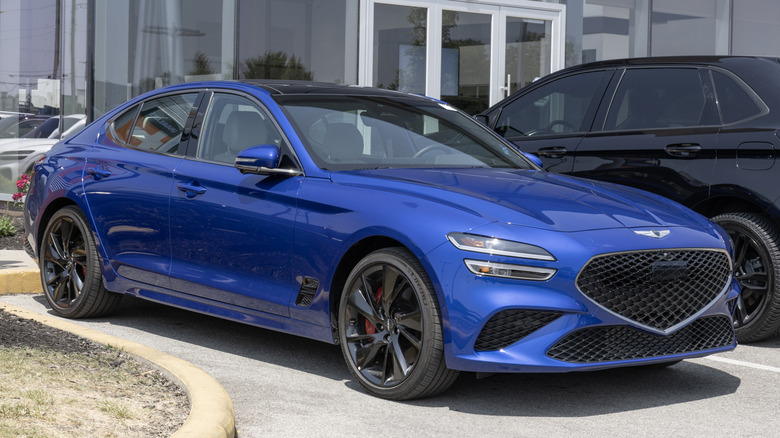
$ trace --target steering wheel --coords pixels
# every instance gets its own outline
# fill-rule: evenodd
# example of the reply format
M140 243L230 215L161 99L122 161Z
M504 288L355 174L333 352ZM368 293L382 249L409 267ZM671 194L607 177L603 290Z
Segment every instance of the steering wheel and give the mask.
M446 153L449 154L450 152L450 148L444 145L436 143L435 143L424 147L418 151L413 155L413 158L417 158L430 151L436 149L440 149Z

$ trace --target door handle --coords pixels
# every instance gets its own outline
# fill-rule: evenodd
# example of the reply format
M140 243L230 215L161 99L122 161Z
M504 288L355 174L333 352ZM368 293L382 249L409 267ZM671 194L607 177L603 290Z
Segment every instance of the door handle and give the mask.
M701 146L699 144L687 143L682 144L675 144L666 146L665 150L669 155L677 157L686 158L692 158L696 156L701 150Z
M554 159L559 159L564 157L568 152L566 148L561 146L557 146L555 147L550 147L540 148L537 153L540 157Z
M109 170L101 168L90 168L86 170L88 174L93 176L95 180L99 180L103 178L107 177L111 175L111 173Z
M186 198L193 198L198 195L200 195L206 192L206 188L194 182L191 183L177 183L177 188L182 191L186 193Z

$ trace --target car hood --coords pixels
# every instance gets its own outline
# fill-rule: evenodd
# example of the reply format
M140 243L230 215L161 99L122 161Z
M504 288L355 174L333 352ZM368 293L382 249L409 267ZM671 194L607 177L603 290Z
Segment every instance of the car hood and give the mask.
M336 183L366 185L374 187L379 190L402 192L408 195L454 206L462 210L466 210L487 220L543 229L570 232L599 229L618 228L696 227L709 228L712 224L702 216L676 203L656 195L628 187L531 170L473 168L469 169L375 169L333 173L332 178Z

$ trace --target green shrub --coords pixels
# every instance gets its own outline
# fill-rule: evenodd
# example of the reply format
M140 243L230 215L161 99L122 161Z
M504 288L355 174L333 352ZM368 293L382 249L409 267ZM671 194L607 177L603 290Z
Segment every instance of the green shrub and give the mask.
M7 216L0 216L0 237L12 236L16 233L16 228L13 224L12 220Z

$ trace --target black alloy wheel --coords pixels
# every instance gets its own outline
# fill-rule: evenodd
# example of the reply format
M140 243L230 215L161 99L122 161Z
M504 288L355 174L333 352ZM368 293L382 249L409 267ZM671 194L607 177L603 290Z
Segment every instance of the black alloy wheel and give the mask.
M405 400L430 396L446 390L458 376L458 372L447 369L444 363L442 330L438 305L431 283L417 259L404 248L388 248L371 253L359 262L351 272L340 300L338 333L343 355L352 374L369 392L379 397L396 400Z
M735 275L742 289L735 303L734 317L735 331L740 342L753 342L765 339L780 332L780 283L776 277L780 272L780 235L773 224L763 216L750 213L727 213L712 218L727 231L734 245L734 265Z
M96 246L89 228L81 212L75 207L70 206L62 209L53 215L43 235L39 255L39 263L44 294L49 304L57 314L70 318L95 317L106 315L116 308L123 295L107 292L103 286Z

